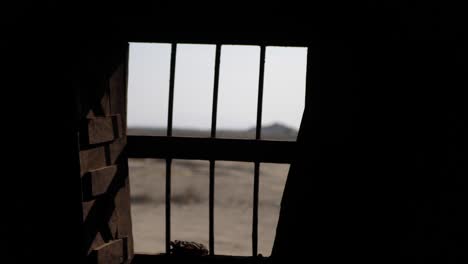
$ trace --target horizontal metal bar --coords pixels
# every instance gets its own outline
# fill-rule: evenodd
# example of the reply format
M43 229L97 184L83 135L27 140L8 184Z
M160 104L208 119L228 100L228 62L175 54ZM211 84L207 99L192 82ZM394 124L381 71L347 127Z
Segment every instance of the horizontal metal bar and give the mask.
M126 151L129 158L151 158L164 159L168 158L177 159L214 160L275 163L291 163L297 154L297 142L259 140L198 138L176 137L150 136L128 136Z
M208 34L210 35L196 34L191 35L183 34L167 34L162 33L158 34L146 34L131 36L128 39L129 42L163 43L193 44L211 44L213 45L217 44L224 45L245 45L268 46L291 47L307 47L314 42L308 39L300 38L293 38L290 36L277 35L267 38L263 38L256 36L255 37L253 32L252 35L235 34L225 35L219 35Z
M140 254L135 254L134 258L132 263L139 264L147 264L159 263L163 264L168 263L201 263L208 264L212 263L239 264L262 264L271 263L271 260L267 257L238 256L219 255L211 256L188 256L166 255L162 254L158 255Z

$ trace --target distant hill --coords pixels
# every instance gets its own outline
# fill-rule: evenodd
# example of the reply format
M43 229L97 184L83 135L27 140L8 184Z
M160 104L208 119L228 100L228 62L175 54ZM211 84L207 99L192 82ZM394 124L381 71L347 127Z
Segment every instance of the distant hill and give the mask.
M261 131L262 137L262 138L267 139L291 139L289 138L295 139L297 136L297 130L280 123L274 123L272 124L267 126L263 126ZM256 129L257 128L252 128L248 130L254 133L255 133Z
M292 141L296 140L297 134L297 130L287 126L280 123L274 123L267 126L262 127L262 139L271 140L281 140ZM245 130L225 130L217 129L217 138L231 138L250 139L254 139L256 130L255 127ZM130 127L128 130L128 135L164 136L166 135L166 130L161 128ZM173 136L192 137L210 137L210 130L185 129L173 129Z

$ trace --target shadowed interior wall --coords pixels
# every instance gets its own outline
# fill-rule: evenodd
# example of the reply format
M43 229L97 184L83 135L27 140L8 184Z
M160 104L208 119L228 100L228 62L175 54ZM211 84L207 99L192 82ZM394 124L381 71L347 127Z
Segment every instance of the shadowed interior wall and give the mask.
M216 12L198 2L182 7L178 1L165 4L154 3L146 6L102 3L76 6L69 3L49 1L32 5L8 3L9 12L1 19L7 46L3 51L2 63L6 66L2 110L4 154L2 221L6 222L2 231L1 248L7 251L6 259L13 263L30 263L39 261L79 263L87 250L83 245L85 232L82 228L82 196L77 136L79 115L76 77L80 78L83 54L82 43L105 42L150 41L181 39L192 42L225 41L281 44L294 43L309 46L308 103L299 142L306 154L292 165L286 188L274 252L276 257L290 258L304 252L316 259L326 255L330 261L356 259L367 262L388 260L411 261L466 262L467 215L466 210L466 130L466 31L463 27L464 9L456 6L448 7L435 2L413 7L393 0L359 5L353 2L343 5L315 2L310 6L297 6L292 3L275 2L269 7L238 2Z
M307 86L307 104L298 140L303 154L291 166L282 203L282 209L273 254L275 260L284 260L304 255L316 260L326 258L332 264L340 261L357 260L362 263L386 262L397 263L417 262L432 263L466 261L467 233L467 188L465 151L466 145L466 85L464 78L466 47L463 42L453 43L434 30L407 34L401 30L397 36L386 35L386 31L380 32L381 39L367 37L355 42L325 42L309 50L309 62ZM436 16L427 18L426 23L438 23ZM407 20L406 30L415 25L412 21ZM455 34L451 38L462 37Z
M10 126L9 138L13 144L3 149L9 153L6 160L12 168L21 168L21 173L15 173L5 179L6 190L2 192L10 201L4 209L6 224L2 240L7 252L6 259L14 263L29 263L38 261L80 263L92 263L101 256L93 251L109 243L130 259L133 253L129 204L127 160L122 151L125 146L126 123L126 65L127 43L107 41L79 41L63 42L59 45L52 44L55 37L44 32L43 38L50 37L51 42L28 42L18 32L18 43L11 45L5 61L13 70L5 82L12 88L5 94L13 103L7 111L17 113L5 121ZM28 120L19 120L22 115Z
M128 42L87 42L81 48L81 59L78 64L76 82L78 87L79 139L80 172L82 184L83 241L88 263L130 263L133 256L133 242L130 209L130 195L128 173L128 161L124 151L126 144L127 80L126 82Z

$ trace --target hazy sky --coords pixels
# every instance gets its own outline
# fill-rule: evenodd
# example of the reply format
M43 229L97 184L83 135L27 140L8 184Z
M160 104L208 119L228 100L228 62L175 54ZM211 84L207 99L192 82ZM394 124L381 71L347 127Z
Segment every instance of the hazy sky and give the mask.
M164 129L167 125L169 77L171 44L130 43L128 94L128 127L157 127ZM259 68L260 47L254 46L223 45L221 51L220 81L219 86L217 129L245 129L254 127L256 122ZM214 73L215 45L178 44L177 48L174 101L173 127L180 128L211 129L211 119ZM295 128L299 127L304 107L305 93L305 81L307 48L266 47L266 56L264 91L262 125L268 125L274 122L279 122Z

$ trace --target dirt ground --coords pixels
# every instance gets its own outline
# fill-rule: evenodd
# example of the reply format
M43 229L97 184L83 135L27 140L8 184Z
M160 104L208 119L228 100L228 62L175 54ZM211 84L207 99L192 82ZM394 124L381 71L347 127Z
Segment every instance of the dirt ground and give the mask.
M251 245L253 186L253 180L254 168L253 163L237 162L226 162L218 161L216 165L215 192L215 254L228 255L252 255ZM135 245L135 251L139 253L160 253L165 251L165 161L148 159L130 159L129 163L131 187L132 217ZM172 168L172 222L171 226L172 240L187 240L200 242L208 247L208 213L209 163L205 161L174 160ZM289 168L288 164L272 164L262 163L260 171L259 238L259 253L265 256L270 254L275 234L281 198Z

